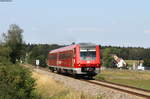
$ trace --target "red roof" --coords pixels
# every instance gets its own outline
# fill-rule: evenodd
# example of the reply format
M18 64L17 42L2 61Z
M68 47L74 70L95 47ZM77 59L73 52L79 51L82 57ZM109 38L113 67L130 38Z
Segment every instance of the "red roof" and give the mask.
M74 49L77 45L71 45L69 46L68 46L57 49L51 51L48 53L53 53L65 51Z

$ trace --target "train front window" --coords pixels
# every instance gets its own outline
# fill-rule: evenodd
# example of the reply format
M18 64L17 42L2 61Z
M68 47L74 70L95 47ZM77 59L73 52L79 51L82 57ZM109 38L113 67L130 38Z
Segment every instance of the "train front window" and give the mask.
M96 58L96 51L90 51L86 50L88 51L80 51L80 56L81 60L95 60Z

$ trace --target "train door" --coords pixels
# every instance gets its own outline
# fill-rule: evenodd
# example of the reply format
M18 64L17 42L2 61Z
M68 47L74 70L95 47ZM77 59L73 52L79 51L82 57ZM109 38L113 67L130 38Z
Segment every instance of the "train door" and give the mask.
M72 69L74 67L75 63L76 51L76 49L74 47L72 54Z

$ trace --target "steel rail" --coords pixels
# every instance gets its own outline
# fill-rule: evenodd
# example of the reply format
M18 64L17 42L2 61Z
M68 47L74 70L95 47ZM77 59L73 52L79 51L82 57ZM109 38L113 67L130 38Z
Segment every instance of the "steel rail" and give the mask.
M128 87L122 86L119 87L125 87L124 89L122 88L120 88L113 86L113 83L112 86L100 83L96 82L93 82L89 80L85 80L81 79L82 81L87 82L93 84L102 86L113 89L124 92L130 94L134 95L148 99L150 99L150 95L147 95L133 91L132 91L125 89L125 88L129 88ZM141 89L137 88L137 90L135 87L134 91L136 89L137 91L141 91ZM130 89L132 89L131 86ZM108 84L110 84L109 82ZM103 81L103 83L104 83L104 82ZM106 83L106 82L105 81L105 83ZM116 85L116 84L115 83L115 85ZM143 91L144 90L142 90L142 91Z
M150 90L139 88L131 86L121 84L115 83L109 81L99 80L95 80L97 81L106 83L115 85L123 87L125 87L137 90L142 91L149 92L150 94Z

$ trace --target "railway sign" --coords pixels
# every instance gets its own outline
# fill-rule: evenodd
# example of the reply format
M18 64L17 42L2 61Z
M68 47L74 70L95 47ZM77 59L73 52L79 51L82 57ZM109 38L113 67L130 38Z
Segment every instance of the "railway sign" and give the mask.
M38 60L36 60L36 65L39 66L40 61Z

